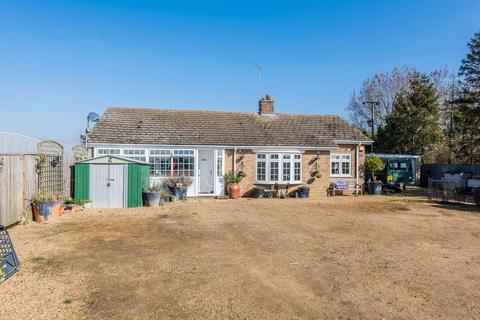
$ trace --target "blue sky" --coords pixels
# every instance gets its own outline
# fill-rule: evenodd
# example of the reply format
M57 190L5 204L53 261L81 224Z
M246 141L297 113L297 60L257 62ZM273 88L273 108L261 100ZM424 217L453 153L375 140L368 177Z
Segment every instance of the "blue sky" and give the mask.
M264 67L261 93L270 93L275 99L277 112L332 114L343 114L350 94L366 78L378 72L388 71L395 66L410 66L425 72L442 67L457 68L467 51L466 44L475 31L480 31L480 1L412 1L248 1L142 1L138 0L86 1L14 1L0 0L0 131L12 131L43 138L56 139L67 144L75 144L85 127L85 116L90 111L101 112L109 106L188 108L240 111L257 111L256 71L253 61Z

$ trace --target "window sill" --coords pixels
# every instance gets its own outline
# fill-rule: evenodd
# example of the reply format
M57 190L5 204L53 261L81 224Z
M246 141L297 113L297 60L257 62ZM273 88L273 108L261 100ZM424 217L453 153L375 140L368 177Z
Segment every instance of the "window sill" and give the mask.
M297 185L304 184L300 181L290 182L267 182L255 181L254 184L261 185L276 185L274 184L283 185L287 185L285 184L293 185Z
M353 178L353 176L351 175L330 175L330 178Z

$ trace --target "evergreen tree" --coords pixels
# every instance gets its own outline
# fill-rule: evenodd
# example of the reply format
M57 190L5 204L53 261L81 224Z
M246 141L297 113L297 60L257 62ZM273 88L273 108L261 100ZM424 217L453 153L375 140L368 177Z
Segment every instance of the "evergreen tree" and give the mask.
M480 32L476 32L468 44L469 52L466 57L462 62L459 73L462 78L462 89L461 96L458 103L458 111L455 118L456 126L456 130L460 136L459 147L459 154L463 161L469 163L480 162Z
M393 106L393 111L387 118L386 125L378 129L377 142L378 150L382 152L392 153L415 154L421 154L427 162L435 159L436 154L444 139L444 136L440 126L440 109L439 98L435 87L430 78L426 75L415 73L410 81L408 90L401 91L396 97Z

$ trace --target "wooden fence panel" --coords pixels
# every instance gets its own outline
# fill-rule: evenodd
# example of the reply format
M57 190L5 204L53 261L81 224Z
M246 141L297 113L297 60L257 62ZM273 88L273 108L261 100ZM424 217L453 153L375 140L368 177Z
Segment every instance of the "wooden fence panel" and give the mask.
M444 175L446 173L461 172L470 173L475 176L480 176L480 164L423 164L421 167L421 187L428 187L428 178L436 180L441 179Z
M38 183L35 168L35 155L0 155L3 164L0 169L0 224L7 226L21 221L24 216L27 220L31 220L32 213L30 205L33 194L36 192Z

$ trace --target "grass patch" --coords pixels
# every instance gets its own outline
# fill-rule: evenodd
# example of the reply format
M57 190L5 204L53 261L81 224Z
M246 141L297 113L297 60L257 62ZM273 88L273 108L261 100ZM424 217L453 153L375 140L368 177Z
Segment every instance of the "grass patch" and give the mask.
M62 301L64 302L63 303L68 305L72 303L74 301L70 299L66 299Z
M45 260L46 259L42 256L35 256L31 258L31 261L35 263L39 263Z

